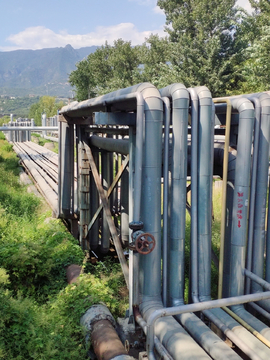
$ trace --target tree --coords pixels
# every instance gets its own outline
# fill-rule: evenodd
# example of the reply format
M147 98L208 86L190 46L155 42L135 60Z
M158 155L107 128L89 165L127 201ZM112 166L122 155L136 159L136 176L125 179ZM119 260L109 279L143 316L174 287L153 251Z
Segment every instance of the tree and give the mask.
M44 114L45 113L47 117L51 117L55 115L57 115L58 110L62 108L64 105L63 101L57 102L56 101L55 97L46 96L42 96L37 103L33 104L30 108L28 117L35 120L35 124L37 125L41 125L41 120L42 114Z
M112 47L106 43L88 56L87 58L76 65L77 69L72 72L69 77L70 84L76 88L76 98L80 101L119 89L133 85L139 80L139 71L138 67L140 63L138 47L132 47L130 42L126 42L119 38Z
M141 70L141 81L150 82L158 88L164 87L176 81L177 74L172 67L171 60L172 44L167 37L165 38L161 38L157 35L152 34L145 42L140 48Z
M244 14L239 8L235 7L236 0L189 0L185 1L181 0L158 0L158 5L165 11L167 28L166 29L173 44L172 48L171 61L173 67L178 74L178 81L183 82L187 86L207 85L214 96L224 95L228 90L236 87L241 78L241 72L237 71L239 65L244 59L243 54L243 50L248 44L242 41L238 36Z
M245 51L246 60L243 64L242 71L243 78L238 89L238 93L254 93L269 90L270 86L270 66L269 62L270 44L270 28L269 24L270 18L270 4L269 0L250 0L251 5L255 11L249 16L247 16L243 24L243 31L248 41L248 45Z

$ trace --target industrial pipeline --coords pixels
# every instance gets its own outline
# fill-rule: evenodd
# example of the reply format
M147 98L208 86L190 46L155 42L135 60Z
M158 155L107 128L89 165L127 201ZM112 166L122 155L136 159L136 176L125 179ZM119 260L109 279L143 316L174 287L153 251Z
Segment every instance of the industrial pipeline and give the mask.
M187 89L183 84L173 84L160 90L147 82L81 102L74 102L62 108L59 117L59 140L57 216L71 223L73 229L77 229L81 248L106 254L114 244L129 291L129 320L141 327L146 337L146 350L149 359L235 359L248 358L256 360L270 358L270 330L267 324L270 318L270 215L267 211L270 127L270 97L268 93L252 94L213 99L209 90L204 86ZM212 192L214 175L223 179L220 243L218 296L213 300L211 296ZM185 273L187 206L191 216L189 274ZM187 193L191 188L191 202L187 205ZM123 248L129 249L128 263ZM188 287L188 299L183 294Z

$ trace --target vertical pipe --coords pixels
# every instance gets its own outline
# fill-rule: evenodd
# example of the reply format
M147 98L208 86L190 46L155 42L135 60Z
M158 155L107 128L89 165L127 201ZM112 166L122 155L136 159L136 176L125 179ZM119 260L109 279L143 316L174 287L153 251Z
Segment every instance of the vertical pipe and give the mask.
M232 327L234 331L237 327L237 323L232 320L227 318L223 311L219 309L209 310L202 311L209 319L212 322L221 330L243 351L247 354L251 354L251 358L253 359L257 358L255 353L244 343L242 339L246 337L245 329L239 329L240 340L238 337L229 327ZM199 274L200 281L197 283L197 276L192 275L192 293L194 302L198 302L203 297L206 301L211 299L210 295L207 296L208 287L203 287L207 279L204 279L202 275ZM193 270L193 274L196 274L198 263L193 259L196 259L197 248L196 237L192 237L191 241L192 243L192 252L191 256L193 260L192 265ZM199 255L203 263L207 263L204 257L204 249L199 247L200 253ZM226 351L225 349L214 355L221 359L223 355L226 356ZM238 356L235 354L228 354L228 358L232 358ZM208 211L208 216L211 220L211 207ZM189 315L185 315L182 319L182 321L184 320L186 325L188 324L185 318ZM250 343L253 345L256 341L254 343L253 339L249 339ZM205 255L209 263L209 253ZM211 142L206 142L205 144L211 145ZM205 346L210 346L206 341ZM199 293L199 299L195 294ZM208 340L210 340L210 333L208 336ZM199 292L196 288L196 284L199 289ZM207 240L211 243L211 238ZM195 173L195 170L192 166L192 169ZM194 233L196 234L196 229L194 229ZM203 93L198 92L201 96ZM212 346L211 350L215 351ZM202 208L198 207L198 211ZM196 142L194 146L196 149ZM209 277L209 284L211 280ZM210 114L210 107L209 110L209 116ZM207 93L203 94L207 96ZM204 100L204 106L206 103ZM218 345L222 347L222 344ZM209 157L211 160L212 156Z
M133 305L139 305L139 292L138 288L139 274L138 275L139 264L138 253L136 257L132 250L129 250L129 285L130 283L129 290L129 316L133 318ZM128 198L129 196L129 218L132 219L134 218L134 206L133 202L134 196L134 180L135 150L136 146L135 141L134 129L132 125L129 128L129 190L128 188L129 193ZM132 243L131 229L129 229L129 242ZM135 271L137 272L135 275ZM134 292L134 288L136 289Z
M58 146L58 216L61 217L63 216L62 207L62 195L61 197L62 191L62 173L61 175L62 167L63 152L62 143L62 122L59 122L58 125L58 139L59 137ZM32 122L33 118L32 120L31 118L31 124Z
M242 270L245 265L245 251L247 228L248 205L249 197L250 174L251 162L251 148L254 120L254 110L252 105L249 100L241 98L241 99L232 100L239 110L239 126L236 164L235 183L233 203L233 213L231 239L231 259L230 282L230 296L238 296L244 294L244 277Z
M169 134L171 117L171 113L170 102L168 98L164 97L162 99L164 103L164 146L163 169L163 248L162 267L163 277L162 296L163 304L166 308L167 304L167 297L168 267L168 209L169 203L168 205L169 179Z
M74 129L73 131L74 126L65 122L62 122L61 127L61 163L60 161L61 169L60 173L61 175L61 196L60 194L61 202L61 212L66 219L70 218L72 211L72 194L74 186L73 181L74 183Z
M269 114L270 116L270 97L266 94L262 94L259 98L261 102L261 123L259 139L258 158L259 159L257 168L256 181L254 216L253 242L252 261L252 266L251 271L255 274L262 278L264 277L264 263L265 241L265 223L266 211L267 189L268 178L269 162L270 121ZM262 291L262 287L253 282L251 288L253 293L255 292Z
M42 127L46 127L46 115L44 112L42 115ZM42 135L43 137L47 135L47 133L44 129L42 132Z
M252 268L252 260L253 244L254 236L253 238L254 226L254 214L255 204L256 184L256 180L258 159L259 137L260 133L261 115L261 108L259 99L254 99L253 103L255 107L255 117L254 136L253 147L252 162L251 187L250 195L249 216L248 231L247 250L246 267L250 272ZM246 278L245 289L245 293L248 294L250 293L250 287L251 283L250 278Z
M106 194L111 182L110 175L110 157L108 152L106 151L102 151L101 154L101 158L102 178L102 183ZM109 251L110 245L110 232L106 217L103 209L102 223L101 244L101 249L100 247L101 252L105 254ZM110 205L110 200L109 203Z
M222 187L222 202L221 219L220 242L219 270L218 291L218 298L222 298L223 279L224 257L225 230L226 224L226 206L227 190L228 170L229 148L230 135L231 117L231 102L229 99L221 98L212 99L214 103L227 103L226 120L225 140L224 147L223 170L223 174L222 178L223 182Z
M270 192L268 189L268 208L267 220L267 224L266 243L266 263L265 274L265 278L267 282L270 282L270 211L269 207L270 201ZM269 190L270 188L270 179L268 176L268 188Z
M211 279L211 223L212 219L211 215L212 211L212 188L213 166L212 160L213 158L213 140L214 142L213 126L214 120L212 112L212 98L208 89L204 87L194 88L196 89L200 102L199 124L198 131L198 203L198 255L198 274L199 294L200 302L211 298L211 282L208 280Z
M188 117L189 97L188 92L184 87L181 90L181 96L172 96L173 101L172 108L172 126L173 130L172 145L172 154L173 158L171 192L170 228L170 235L169 244L170 248L169 259L169 284L170 304L174 306L180 305L183 301L184 287L184 273L185 251L185 232L186 210L186 188L187 166L187 143L188 121Z
M123 244L127 246L129 239L129 215L128 211L129 205L129 195L128 197L129 191L129 187L128 183L129 179L129 168L127 167L124 171L122 176L121 179L121 186L120 190L121 194L120 196L121 202L120 204L121 208L121 239ZM125 156L123 156L124 160Z
M198 219L198 175L197 171L198 167L198 134L199 112L199 102L198 95L195 89L189 88L188 90L190 94L191 100L191 224L190 247L190 257L191 265L190 269L191 273L191 293L192 299L198 299L198 254L197 245L198 231L197 225Z

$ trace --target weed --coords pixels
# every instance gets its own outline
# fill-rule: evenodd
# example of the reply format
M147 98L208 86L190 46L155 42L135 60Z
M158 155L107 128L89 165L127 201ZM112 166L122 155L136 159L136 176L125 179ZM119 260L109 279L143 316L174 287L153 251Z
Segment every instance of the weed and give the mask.
M85 266L84 272L76 284L66 285L66 267L73 263L83 265L84 254L75 239L66 230L61 221L50 217L51 213L42 201L27 192L25 186L20 185L18 179L19 167L17 158L6 141L0 139L0 359L9 359L24 360L37 359L48 360L87 359L87 350L84 344L84 336L79 323L81 316L92 304L102 302L109 307L114 316L123 315L127 305L126 299L119 291L119 286L124 285L123 277L119 265L108 259L104 260L103 267L100 263L95 269L89 265ZM93 274L86 274L89 270Z

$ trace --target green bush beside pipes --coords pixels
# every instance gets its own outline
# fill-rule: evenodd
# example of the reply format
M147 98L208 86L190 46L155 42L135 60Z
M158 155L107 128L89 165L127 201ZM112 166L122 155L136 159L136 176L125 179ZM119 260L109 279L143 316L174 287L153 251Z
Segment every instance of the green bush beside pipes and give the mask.
M0 136L0 359L42 359L46 360L87 359L87 351L79 321L81 316L92 304L102 301L109 307L114 316L123 315L126 306L121 289L125 285L118 265L111 261L106 261L96 269L89 265L85 266L84 274L80 276L79 282L67 286L65 268L72 263L83 264L84 255L77 242L67 231L59 220L50 218L51 213L41 200L28 193L26 187L19 184L18 176L19 172L18 161L9 144ZM93 274L86 274L89 270Z

